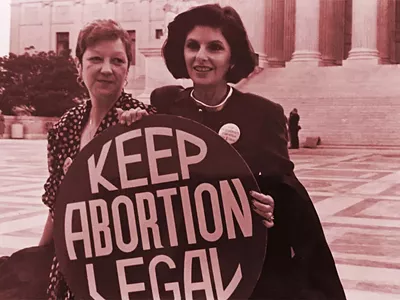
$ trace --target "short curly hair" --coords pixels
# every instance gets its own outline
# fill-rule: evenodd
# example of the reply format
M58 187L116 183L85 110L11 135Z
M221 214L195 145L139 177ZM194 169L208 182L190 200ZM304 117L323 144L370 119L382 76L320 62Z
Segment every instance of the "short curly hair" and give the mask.
M79 32L77 44L75 54L81 64L82 62L82 58L87 48L94 45L99 41L114 40L121 39L125 49L128 60L128 67L132 61L132 41L127 31L122 28L119 23L113 20L109 19L97 19L85 25Z
M236 83L253 72L256 65L256 56L250 43L242 21L235 9L229 6L222 7L217 4L208 4L195 7L178 15L168 26L168 36L163 46L162 51L165 62L168 69L174 78L190 78L186 66L184 56L184 47L187 35L197 26L207 26L221 30L231 49L232 56L231 59L233 66L226 75L227 82Z

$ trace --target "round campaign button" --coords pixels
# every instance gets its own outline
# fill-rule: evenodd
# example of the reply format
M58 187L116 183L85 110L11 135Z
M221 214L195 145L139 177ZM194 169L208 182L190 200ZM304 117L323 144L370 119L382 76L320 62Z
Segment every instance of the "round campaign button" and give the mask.
M237 142L240 136L240 131L239 127L235 124L231 123L227 123L221 127L219 131L219 135L224 139L230 144Z

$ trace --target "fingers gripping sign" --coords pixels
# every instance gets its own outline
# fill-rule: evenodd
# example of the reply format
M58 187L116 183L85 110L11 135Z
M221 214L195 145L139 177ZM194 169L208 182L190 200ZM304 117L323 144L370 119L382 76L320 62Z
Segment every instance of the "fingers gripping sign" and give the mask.
M124 110L120 108L116 108L118 116L119 123L121 124L125 124L129 126L133 123L140 120L141 119L145 116L149 115L147 111L145 109L139 108L133 108L128 110Z

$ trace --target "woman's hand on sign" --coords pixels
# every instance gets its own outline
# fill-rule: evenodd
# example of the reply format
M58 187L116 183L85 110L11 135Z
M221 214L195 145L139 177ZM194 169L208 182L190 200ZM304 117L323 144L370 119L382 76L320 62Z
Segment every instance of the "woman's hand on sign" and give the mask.
M140 108L125 110L124 110L120 108L116 108L118 115L118 119L120 124L125 124L129 126L133 123L139 120L144 116L148 116L148 112L144 109Z
M271 196L256 192L251 190L250 195L253 197L252 202L252 207L254 211L262 217L264 218L263 223L265 227L270 228L274 226L274 214L273 216L274 208L274 201L272 197Z

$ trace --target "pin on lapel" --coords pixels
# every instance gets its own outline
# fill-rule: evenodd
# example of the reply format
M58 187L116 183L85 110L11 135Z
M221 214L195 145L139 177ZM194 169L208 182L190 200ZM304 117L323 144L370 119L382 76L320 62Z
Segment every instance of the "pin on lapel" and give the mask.
M233 144L239 140L241 132L240 131L239 127L235 124L231 123L227 123L221 127L218 134L228 142L228 143Z

